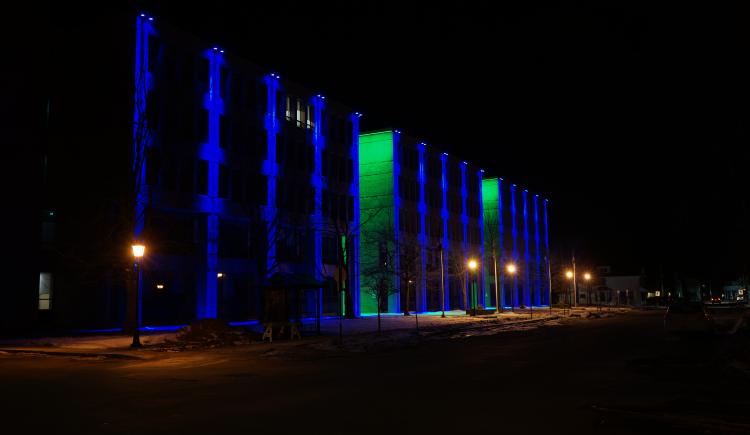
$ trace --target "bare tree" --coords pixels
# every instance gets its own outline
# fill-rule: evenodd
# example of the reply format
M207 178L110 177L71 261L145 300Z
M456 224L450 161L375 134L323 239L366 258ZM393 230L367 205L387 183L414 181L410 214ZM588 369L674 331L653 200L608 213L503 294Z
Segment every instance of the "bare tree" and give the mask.
M463 252L453 250L449 250L448 253L449 277L452 277L459 282L461 289L460 296L462 300L464 308L468 310L468 279L470 271L469 270Z

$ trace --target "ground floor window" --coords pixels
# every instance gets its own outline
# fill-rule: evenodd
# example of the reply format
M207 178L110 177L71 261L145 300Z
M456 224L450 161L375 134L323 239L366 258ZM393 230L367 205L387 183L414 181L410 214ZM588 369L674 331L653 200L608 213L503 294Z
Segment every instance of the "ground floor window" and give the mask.
M51 310L51 302L53 286L52 275L51 273L40 273L39 281L38 298L38 310Z

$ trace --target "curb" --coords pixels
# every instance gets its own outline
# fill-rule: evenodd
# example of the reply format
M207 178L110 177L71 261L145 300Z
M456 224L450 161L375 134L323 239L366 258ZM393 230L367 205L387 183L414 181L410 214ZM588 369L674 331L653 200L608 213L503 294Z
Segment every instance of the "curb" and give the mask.
M127 360L143 360L143 357L133 355L117 353L80 352L44 350L35 349L13 348L0 348L0 353L19 354L31 354L51 356L70 356L74 357L97 358L103 357L103 358Z

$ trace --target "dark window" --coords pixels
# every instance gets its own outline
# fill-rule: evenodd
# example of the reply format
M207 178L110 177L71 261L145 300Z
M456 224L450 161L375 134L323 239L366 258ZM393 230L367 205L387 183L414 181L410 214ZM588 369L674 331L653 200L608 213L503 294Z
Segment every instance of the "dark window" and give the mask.
M219 164L218 171L218 196L222 198L228 198L228 170L226 166L227 165Z
M240 221L225 219L220 219L219 224L219 257L228 257L243 258L248 256L249 252L249 225L247 221Z
M324 263L329 264L336 264L337 253L336 250L336 237L332 235L323 235L322 240L322 258Z
M156 69L159 52L159 41L157 37L153 35L148 35L148 71L155 71Z
M210 77L210 61L207 59L201 57L199 61L198 76L198 81L205 84L209 83Z
M146 184L150 186L155 186L158 182L158 176L161 169L161 156L157 149L153 147L150 147L146 149L145 165L146 163Z
M209 139L208 137L209 131L209 112L205 108L201 108L198 112L198 116L196 133L197 137L196 138L199 143L207 143Z
M177 191L177 181L178 177L177 172L177 166L174 160L168 159L163 162L163 178L162 180L163 188L168 191Z
M208 174L209 172L208 161L204 160L199 160L198 163L196 183L197 186L196 193L205 195L208 194Z
M232 200L238 202L242 201L243 195L243 172L240 170L233 170L231 175L230 186L230 192Z
M226 67L222 66L220 66L219 82L219 86L222 91L221 93L221 97L223 98L227 98L227 96L225 92L224 93L224 89L228 89L228 71Z
M231 139L231 119L225 116L220 116L219 121L219 130L220 128L219 137L219 144L222 149L227 149Z
M193 174L194 166L192 160L186 160L181 163L180 169L180 192L192 193L194 191L193 178Z

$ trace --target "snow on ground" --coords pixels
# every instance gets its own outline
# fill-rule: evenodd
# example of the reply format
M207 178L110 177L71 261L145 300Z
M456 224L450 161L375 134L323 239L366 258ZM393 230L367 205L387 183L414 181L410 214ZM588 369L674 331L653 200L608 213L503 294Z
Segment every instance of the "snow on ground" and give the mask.
M355 319L341 319L341 329L351 351L360 347L364 350L373 345L399 342L408 344L415 339L443 339L495 334L503 331L531 329L539 326L531 321L546 319L545 324L560 324L559 320L550 319L550 314L553 318L564 317L586 318L590 316L607 316L619 311L628 311L622 308L609 311L602 309L600 314L595 307L579 307L572 311L555 309L551 313L548 308L533 309L533 315L526 309L476 316L469 316L462 310L446 311L444 318L439 312L406 315L390 313L381 315L381 329L388 333L377 335L377 315L368 315ZM61 350L93 352L118 349L123 350L128 349L132 340L132 336L121 334L92 335L2 340L0 346L5 348L34 347ZM177 341L178 332L151 332L143 331L140 338L144 345L159 345ZM324 337L337 338L339 334L340 319L328 317L321 320L321 333ZM302 334L309 335L315 333L315 321L305 321ZM310 345L326 347L331 345L329 339L315 341L311 340ZM256 331L262 331L262 326L257 324L247 326ZM420 336L415 335L418 320Z

